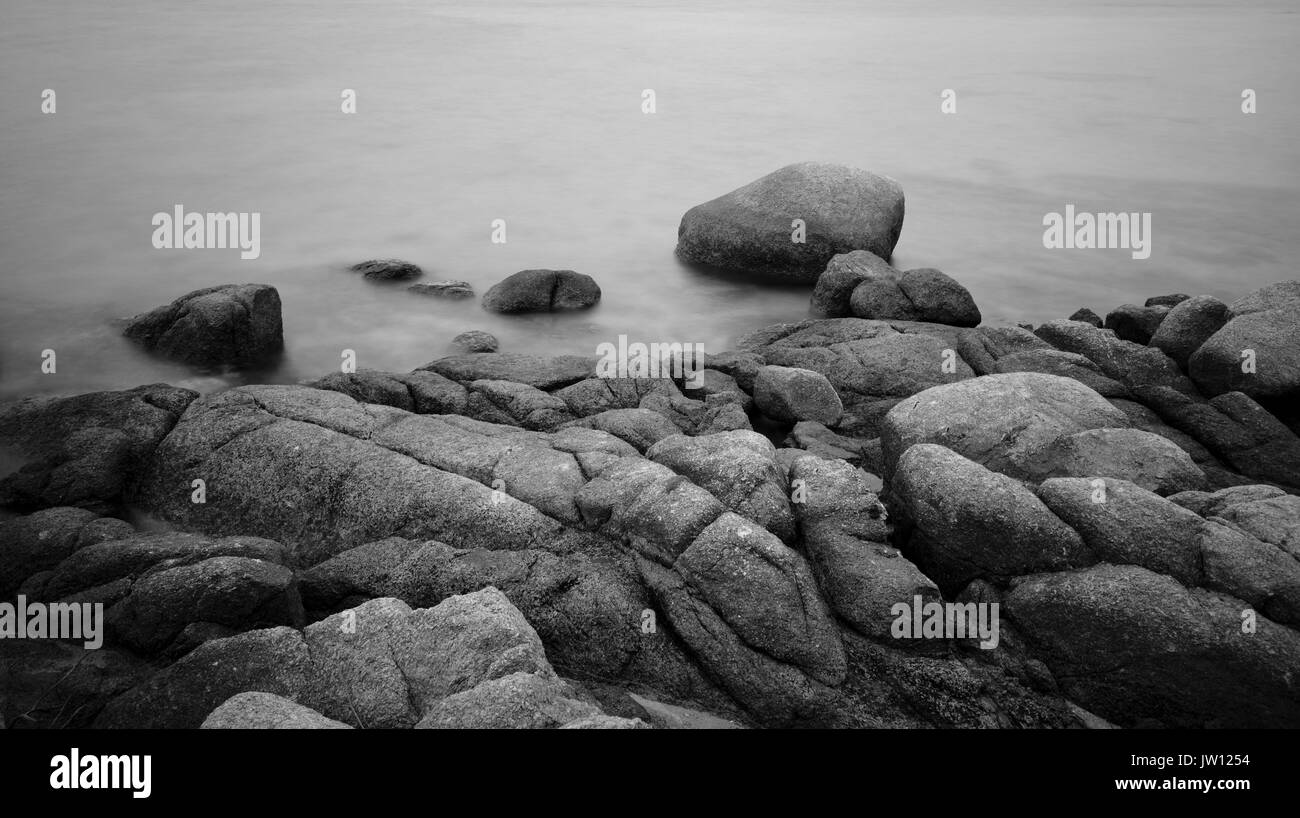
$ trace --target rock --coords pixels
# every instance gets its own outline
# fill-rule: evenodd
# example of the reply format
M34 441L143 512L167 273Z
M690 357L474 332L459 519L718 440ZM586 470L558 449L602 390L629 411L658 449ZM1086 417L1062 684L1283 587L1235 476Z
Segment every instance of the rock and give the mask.
M155 572L190 566L219 557L236 557L243 563L266 563L278 566L286 562L286 551L279 543L261 538L236 536L212 539L199 535L176 532L159 533L133 533L125 537L84 545L58 564L46 580L42 592L42 599L51 600L84 595L95 589L126 581L125 590L135 581ZM284 585L284 573L268 570L255 573L276 577L271 583ZM191 600L170 600L183 609L201 601L196 598ZM232 589L210 588L212 594L229 593ZM193 574L180 574L175 579L182 579Z
M572 384L595 375L596 358L579 356L542 357L515 353L466 353L442 358L425 365L419 369L432 371L449 379L464 383L479 380L507 380L525 384L547 391Z
M1158 348L1185 369L1192 354L1225 325L1227 318L1227 307L1223 302L1212 296L1200 295L1180 302L1171 309L1149 341L1150 346Z
M919 596L937 602L940 593L932 580L888 543L884 509L862 472L847 465L804 455L791 464L790 477L797 501L794 506L812 566L832 608L860 634L883 642L890 639L894 604Z
M571 455L556 452L537 434L453 416L413 415L396 409L357 403L343 394L294 386L241 387L201 398L154 454L141 498L152 511L189 529L221 534L258 530L293 548L295 560L310 566L348 547L394 535L439 539L470 547L519 548L565 540L565 531L558 521L510 495L538 479L532 463L541 462L552 469L556 458L572 463L573 474L581 475ZM206 480L207 503L189 502L193 479ZM501 479L508 490L494 493L493 480Z
M1144 345L1148 343L1169 311L1168 306L1155 306L1139 307L1126 303L1115 309L1106 316L1104 328L1111 330L1122 340Z
M201 725L201 729L353 729L351 725L330 719L315 711L282 696L261 692L246 692L233 696L210 713Z
M705 671L721 685L732 697L761 722L773 725L814 724L825 717L836 697L832 689L799 666L775 659L761 648L751 645L734 631L727 620L677 572L651 559L638 556L636 563L643 580L654 595L656 606ZM777 632L782 635L800 632L803 612L783 610L795 618L783 623ZM805 583L782 591L777 596L783 603L793 602L814 587ZM752 596L736 600L741 610L728 612L733 615L764 605ZM747 559L736 563L717 565L720 571L737 571L754 565ZM774 578L775 566L763 575ZM819 618L817 606L808 612ZM844 678L832 676L835 685ZM771 588L764 588L759 594L771 592ZM834 653L828 653L833 668Z
M433 372L418 370L406 375L365 369L361 369L354 373L333 373L306 385L318 389L340 392L361 403L379 404L424 414L464 414L467 406L467 390L462 386Z
M1101 328L1103 324L1102 318L1089 308L1084 307L1069 316L1068 320L1085 323L1097 328Z
M1225 488L1214 492L1188 491L1172 495L1166 498L1203 517L1224 516L1234 506L1286 496L1286 492L1274 486L1266 485L1242 485Z
M823 458L844 460L853 465L862 465L865 459L863 448L865 441L837 434L822 424L815 421L801 421L796 424L783 444L803 450Z
M455 415L464 414L467 406L468 394L465 387L433 371L417 370L397 377L406 386L413 402L413 411L420 414L448 414Z
M608 410L570 423L570 427L595 429L609 433L633 446L639 451L643 452L660 441L679 434L679 428L660 413L648 409L633 408Z
M679 225L677 253L685 259L722 268L813 283L833 256L855 250L868 250L888 261L901 231L904 213L904 196L900 185L892 179L841 165L808 162L786 166L745 186L687 211ZM794 219L802 219L806 228L803 243L793 241Z
M480 380L470 382L466 414L484 421L522 426L527 429L551 431L572 420L573 416L562 399L536 388L511 381L497 380Z
M1035 648L1060 683L1064 695L1122 727L1151 722L1174 728L1235 727L1277 728L1300 725L1300 678L1295 674L1296 657L1300 656L1300 634L1260 617L1255 634L1242 634L1242 602L1205 591L1186 589L1175 580L1137 566L1103 564L1076 571L1028 577L1016 584L1005 598L1002 612Z
M0 480L0 504L24 511L57 506L80 506L98 514L115 513L134 498L140 472L156 445L170 430L198 393L161 384L120 391L90 393L68 397L26 399L0 406L0 443L30 461L18 471Z
M948 593L953 593L977 577L997 582L1040 571L1054 571L1091 564L1096 561L1078 534L1017 480L992 471L940 445L922 443L909 447L898 460L891 489L914 528L908 548L922 569Z
M588 550L559 555L536 549L513 551L463 550L435 542L418 543L395 538L354 548L305 572L300 579L307 604L323 611L337 610L346 598L394 596L416 607L431 607L454 595L471 593L490 585L498 587L523 614L542 639L549 660L562 667L581 669L582 673L609 679L623 679L693 701L714 702L722 695L705 679L667 630L656 637L641 632L645 611L655 607L628 556L616 549L589 542Z
M980 324L983 317L967 289L942 271L930 267L905 271L900 277L899 286L917 310L919 316L915 320L965 327L974 327Z
M847 413L838 426L845 432L847 423L855 436L873 437L881 416L900 399L934 385L959 381L974 376L972 369L958 354L960 335L973 331L932 324L872 321L855 318L840 318L787 326L781 334L771 332L760 352L769 365L812 370L826 376L843 402Z
M846 670L842 643L814 579L803 558L783 544L776 537L745 518L727 511L711 524L678 559L675 566L688 585L716 611L741 640L771 658L797 666L819 681L833 686L843 680Z
M0 521L0 600L8 600L28 576L53 568L77 550L103 541L133 534L134 530L124 521L98 517L92 512L80 508L56 507L25 516Z
M1205 522L1195 514L1125 480L1105 478L1101 487L1091 478L1058 478L1045 481L1038 489L1038 496L1050 510L1080 533L1087 546L1102 561L1119 564L1135 564L1173 577L1189 587L1201 582L1200 538Z
M299 631L283 626L206 642L130 690L109 701L92 725L103 729L198 728L213 710L236 694L253 691L268 692L300 702L308 687L310 659L306 645Z
M416 284L406 288L410 291L421 295L432 296L454 299L461 299L473 297L474 291L470 283L456 280L448 280L436 282Z
M1189 299L1190 295L1178 293L1166 295L1150 297L1144 303L1145 307L1165 306L1171 308Z
M532 269L518 272L491 287L482 298L482 306L489 311L503 313L547 312L583 309L595 305L601 299L601 290L592 277L569 270Z
M483 331L472 330L458 334L452 340L452 344L468 353L491 353L498 351L499 343L495 336Z
M741 430L696 437L674 435L660 440L646 450L645 457L667 466L717 497L730 510L755 521L787 543L796 541L794 517L789 504L784 476L775 461L775 448L766 438L754 432Z
M1243 502L1235 502L1212 512L1258 540L1280 548L1300 561L1300 496L1282 494Z
M1300 489L1300 439L1283 423L1242 392L1230 392L1217 396L1206 403L1170 388L1143 388L1139 393L1143 402L1155 410L1167 423L1191 436L1240 474Z
M855 289L864 281L870 279L886 279L898 275L898 271L877 255L867 250L856 250L836 255L829 261L821 275L817 277L810 303L814 312L832 318L851 316L850 298Z
M966 327L974 327L980 323L981 315L968 291L955 280L938 270L926 268L907 271L901 274L871 275L863 279L850 295L850 310L854 316L869 319L892 319L927 322Z
M304 614L292 572L283 566L259 560L223 555L190 565L166 569L139 580L132 586L129 596L110 611L109 620L113 635L139 654L156 653L173 641L188 624L203 622L244 629L284 625L302 626Z
M1121 383L1106 376L1097 365L1083 355L1049 348L1008 354L996 360L994 371L1000 373L1023 372L1036 372L1075 379L1104 397L1122 397L1128 394L1127 388Z
M1201 544L1203 586L1229 594L1252 605L1269 620L1300 629L1300 561L1276 546L1264 543L1228 526L1212 521L1204 526Z
M1200 346L1191 356L1188 363L1188 373L1203 393L1212 397L1236 390L1258 400L1270 399L1290 401L1300 396L1300 349L1295 342L1300 330L1300 305L1286 309L1272 309L1252 312L1234 317ZM1253 360L1253 367L1246 366Z
M1039 326L1034 333L1058 349L1083 355L1096 364L1106 376L1123 383L1131 389L1155 386L1167 386L1189 395L1198 395L1194 384L1181 373L1177 365L1160 350L1121 340L1112 332L1096 328L1082 322L1064 321L1052 321Z
M657 701L632 693L627 695L644 711L651 725L658 729L744 729L741 725L729 720L701 711Z
M1206 477L1186 452L1164 437L1137 429L1100 428L1083 431L1058 439L1055 456L1057 465L1051 472L1054 477L1107 477L1125 480L1161 496L1205 488L1207 482Z
M397 259L385 259L381 260L370 260L353 265L350 270L354 272L362 273L367 280L395 281L408 280L420 277L424 273L417 265Z
M602 715L597 707L567 696L561 682L521 672L483 682L472 689L454 694L434 704L416 727L420 729L534 729L557 728L573 722Z
M385 372L367 369L360 369L353 373L332 373L316 381L305 384L313 388L339 392L349 396L359 402L385 405L409 411L414 411L415 405L409 388L400 376Z
M902 452L915 443L937 443L993 471L1036 482L1051 472L1051 453L1059 438L1089 429L1127 426L1127 417L1095 392L1074 380L1040 373L1015 373L988 376L932 388L899 402L884 418L881 439L887 480Z
M580 417L588 417L613 409L641 408L646 399L653 395L661 395L671 398L681 398L682 394L673 381L666 378L589 378L556 390L552 394L564 401L574 415Z
M1276 309L1293 311L1300 307L1300 280L1289 280L1267 285L1235 301L1228 306L1229 316L1233 318L1252 313Z
M761 356L753 352L734 351L715 354L706 354L705 364L708 369L717 370L734 378L741 389L747 392L752 392L754 383L758 371L765 363Z
M754 400L759 410L772 419L793 423L803 420L811 420L830 425L836 424L843 412L843 406L833 386L821 373L805 369L779 366L764 366L758 373L754 388Z
M724 512L725 508L718 499L665 466L635 457L621 457L600 468L577 494L576 502L586 523L604 533L630 536L630 544L639 552L668 565L699 536L701 532Z
M707 400L710 395L728 396L747 411L752 405L753 401L749 394L739 386L738 382L731 376L721 371L713 369L704 369L701 376L701 382L698 389L687 388L686 393L691 398Z
M166 305L131 319L125 330L125 335L151 352L194 366L212 368L228 366L249 367L264 365L276 358L283 350L283 333L280 296L275 288L264 284L231 284L195 290Z
M46 639L5 639L0 653L0 720L11 729L87 729L104 706L148 677L154 669L130 653L105 646L94 650L84 648L82 644Z

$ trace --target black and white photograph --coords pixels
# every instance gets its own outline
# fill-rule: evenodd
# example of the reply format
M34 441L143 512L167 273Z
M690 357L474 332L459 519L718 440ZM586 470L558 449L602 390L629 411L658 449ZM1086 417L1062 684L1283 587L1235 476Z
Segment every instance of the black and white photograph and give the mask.
M178 792L177 752L239 790L235 745L270 761L311 751L512 756L702 753L808 754L807 736L872 765L953 742L978 755L1053 765L1055 798L1167 789L1240 806L1300 726L1300 70L1300 7L1290 0L478 0L2 0L0 38L0 748L11 781L51 802L147 802ZM664 736L537 738L548 730L715 731L684 743Z

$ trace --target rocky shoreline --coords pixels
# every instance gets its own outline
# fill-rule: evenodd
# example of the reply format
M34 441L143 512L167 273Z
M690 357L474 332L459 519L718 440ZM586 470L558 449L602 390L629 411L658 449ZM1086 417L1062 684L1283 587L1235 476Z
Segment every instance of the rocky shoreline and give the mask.
M1160 296L1098 316L1089 310L1035 327L987 327L965 287L938 269L896 270L887 260L903 224L902 190L889 179L835 166L800 164L692 210L683 218L679 254L810 282L815 318L756 329L727 351L706 354L699 377L600 378L597 357L466 351L406 372L341 371L301 385L246 385L207 395L163 384L0 406L0 441L28 462L0 481L0 506L19 514L0 521L0 600L104 605L103 647L49 639L0 639L0 714L9 727L1048 727L1300 727L1300 383L1300 281L1279 282L1225 304L1209 296ZM198 364L257 362L282 347L278 293L262 284L195 292L136 320L126 334L153 351ZM601 297L594 279L571 271L528 270L489 290L494 309L584 309ZM999 630L992 649L973 633L900 637L898 608L916 602L993 610ZM369 262L358 271L405 281L415 275L399 262ZM790 249L792 212L812 239ZM132 525L138 511L168 527Z

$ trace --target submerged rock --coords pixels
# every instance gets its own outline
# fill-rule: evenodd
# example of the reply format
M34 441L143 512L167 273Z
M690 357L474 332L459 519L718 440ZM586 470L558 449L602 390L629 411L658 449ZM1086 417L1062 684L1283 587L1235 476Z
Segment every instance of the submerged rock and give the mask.
M474 293L472 286L468 282L453 280L416 284L406 288L410 291L422 295L458 299L473 297Z
M583 309L595 305L601 299L601 290L591 276L567 270L531 269L513 274L489 289L482 299L482 306L489 311L503 313L550 312Z
M367 280L394 281L408 280L420 277L424 273L417 265L397 259L385 259L381 260L368 260L354 265L349 269L353 272L362 273Z
M283 333L280 296L275 288L264 284L228 284L193 291L164 306L130 320L124 334L151 352L191 365L203 367L249 367L268 363L283 350Z

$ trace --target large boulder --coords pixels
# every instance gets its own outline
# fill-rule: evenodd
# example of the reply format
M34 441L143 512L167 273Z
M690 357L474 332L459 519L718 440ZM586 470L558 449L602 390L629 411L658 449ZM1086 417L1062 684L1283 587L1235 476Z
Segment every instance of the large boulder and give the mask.
M1228 319L1227 306L1217 298L1207 295L1200 295L1185 300L1172 307L1150 339L1149 345L1159 349L1185 369L1193 353L1222 328Z
M197 393L161 383L123 391L99 392L59 398L30 398L0 407L0 444L28 461L20 470L0 480L0 504L24 510L76 505L102 514L115 512L134 499L140 472L156 445L169 432Z
M775 459L775 448L766 438L752 431L739 430L698 437L675 435L658 441L645 452L647 458L667 466L713 494L731 510L755 521L789 544L796 540L794 517L788 500L784 476Z
M489 311L503 313L547 312L583 309L595 305L601 299L601 290L591 276L567 270L531 269L515 273L490 288L482 298L482 306Z
M8 599L30 575L54 568L73 553L96 543L113 540L134 533L133 528L124 521L111 518L102 518L83 508L55 507L24 516L0 521L0 600Z
M838 421L843 411L843 405L832 384L819 372L794 367L774 366L764 366L758 373L754 388L754 400L759 410L773 419L792 423L805 420L811 420L831 425Z
M927 389L898 403L886 414L882 428L882 444L886 476L892 473L894 463L907 448L917 443L938 443L992 470L1021 479L1039 481L1051 473L1055 448L1059 438L1090 429L1128 426L1127 416L1093 391L1075 380L1046 374L1025 372L986 376Z
M872 275L863 279L852 292L849 303L851 314L868 319L891 319L926 322L966 327L975 327L982 321L980 312L966 288L938 269L924 268L911 270L898 274Z
M1120 339L1115 333L1083 322L1082 321L1049 321L1035 329L1035 334L1058 349L1083 355L1095 363L1106 376L1132 389L1162 386L1172 388L1189 395L1198 395L1196 387L1180 370L1177 364L1160 350Z
M1259 616L1252 632L1245 631L1242 601L1199 589L1187 589L1173 579L1138 566L1101 564L1081 570L1025 577L1005 596L1002 610L1050 669L1067 697L1122 727L1159 724L1178 728L1231 727L1275 728L1300 726L1300 634Z
M802 454L790 465L790 478L795 500L794 506L810 561L830 604L837 614L862 635L882 641L891 638L895 604L919 596L928 601L939 600L939 592L933 581L889 544L883 506L868 484L865 473L844 463Z
M1099 428L1075 433L1061 438L1056 445L1056 466L1050 474L1061 477L1111 477L1129 481L1147 490L1163 495L1204 488L1207 483L1206 476L1185 451L1165 437L1138 429L1128 428Z
M1274 309L1283 309L1292 310L1300 308L1300 280L1288 280L1267 285L1231 303L1228 307L1230 317L1236 317L1256 312Z
M1201 580L1200 532L1205 523L1199 516L1132 483L1119 479L1057 478L1045 481L1038 489L1037 495L1053 513L1079 532L1089 549L1103 561L1138 565L1171 576L1189 586L1198 585Z
M125 335L149 351L187 364L207 368L260 366L272 361L283 350L283 332L280 297L275 287L263 284L229 284L193 291L164 306L131 319L125 330Z
M1122 340L1144 345L1148 343L1170 310L1170 306L1152 306L1140 307L1130 304L1124 304L1107 314L1103 327L1112 331Z
M1300 346L1295 342L1300 333L1300 305L1288 308L1269 309L1236 316L1214 334L1191 355L1188 366L1190 376L1205 395L1216 396L1227 392L1238 391L1258 400L1294 400L1300 397Z
M834 255L864 249L888 261L903 227L904 197L901 186L893 179L842 165L808 162L786 166L745 186L689 210L683 217L678 232L677 253L684 258L721 268L768 275L812 283ZM805 226L804 242L795 241L793 220L801 219Z
M913 529L908 548L927 575L935 579L946 592L955 593L976 577L996 581L1041 571L1053 571L1090 564L1096 561L1080 536L1019 481L990 470L942 446L924 443L909 447L898 460L891 487Z

